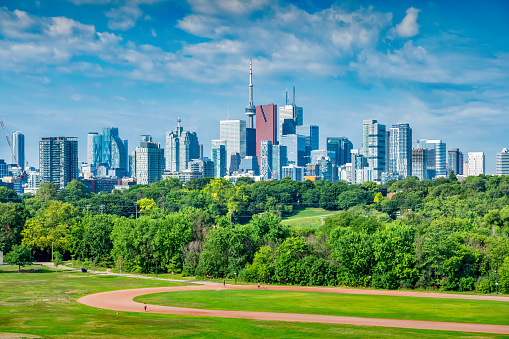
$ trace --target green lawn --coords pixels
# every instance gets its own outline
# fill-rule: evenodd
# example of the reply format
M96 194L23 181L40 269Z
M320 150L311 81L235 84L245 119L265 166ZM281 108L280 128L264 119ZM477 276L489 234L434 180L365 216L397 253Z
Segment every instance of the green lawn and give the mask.
M163 281L159 281L111 276L96 276L74 272L56 272L40 267L24 268L21 274L16 273L18 267L10 266L0 266L0 338L4 332L36 335L48 338L165 338L173 337L186 338L308 338L316 337L379 338L407 338L411 337L430 338L440 338L474 336L502 338L502 335L482 335L452 332L339 325L275 322L206 317L195 317L109 311L81 305L74 300L86 294L119 289L177 285ZM36 272L37 268L41 269L40 273Z
M502 325L509 325L509 302L431 298L382 296L366 295L302 292L256 290L230 290L226 289L217 291L197 291L162 293L140 296L135 300L152 304L208 309L250 311L313 314L378 318L437 321L475 323Z
M319 227L322 222L320 218L322 216L330 216L330 215L339 213L342 211L331 211L320 208L314 208L308 207L310 208L304 208L299 210L296 214L291 216L286 219L282 220L283 224L292 226L301 227Z

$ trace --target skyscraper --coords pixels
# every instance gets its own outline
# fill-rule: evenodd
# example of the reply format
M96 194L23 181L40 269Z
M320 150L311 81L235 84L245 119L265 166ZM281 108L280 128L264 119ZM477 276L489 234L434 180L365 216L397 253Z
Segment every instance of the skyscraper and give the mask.
M16 159L13 159L12 163L15 164L17 159L18 163L22 170L26 167L25 158L25 140L24 135L21 131L17 131L13 133L12 143L13 149L13 154L15 155Z
M326 150L334 153L335 165L340 166L351 162L351 151L353 148L353 144L348 138L344 137L327 137L327 145Z
M64 188L68 182L78 178L78 142L76 137L42 137L39 146L39 162L41 178L41 183L45 183L50 182L58 184L60 188Z
M424 148L420 148L418 149L412 149L412 175L416 176L421 180L423 180L428 179L427 168L427 154L428 150Z
M126 148L127 140L122 140L119 136L118 128L113 127L109 128L103 128L103 133L99 134L96 132L90 132L87 136L87 162L94 166L102 165L109 169L116 169L125 174L128 172L128 149Z
M422 139L418 140L418 144L427 149L431 151L427 153L428 178L433 179L438 176L447 176L446 155L446 144L440 140L432 140Z
M404 178L412 175L412 130L407 123L398 123L400 124L395 124L390 128L389 151L389 163L388 170L392 172L396 172Z
M485 172L485 157L484 152L468 152L468 176L477 176L480 174L484 174Z
M226 141L227 161L227 167L230 168L231 158L231 153L239 153L240 157L243 158L246 156L246 121L242 120L221 120L220 123L220 139Z
M271 141L266 140L262 140L261 142L260 149L260 157L261 157L260 161L261 165L260 166L260 175L264 177L264 179L271 179L272 177L272 149L273 145Z
M287 147L282 145L272 145L272 179L274 179L278 180L282 179L282 167L288 165L287 151Z
M447 170L448 176L453 170L455 174L459 175L463 175L463 153L458 150L460 149L455 148L453 149L448 151L447 157L448 172Z
M298 134L290 134L282 136L280 141L280 145L287 147L287 154L288 164L293 164L301 167L305 167L306 163L305 153L306 149L306 137Z
M293 103L288 105L288 96L286 96L286 103L284 107L280 107L279 110L278 134L278 141L280 141L280 137L285 134L283 134L283 124L285 119L293 119L296 126L303 125L303 108L295 105L295 86L293 89Z
M94 158L94 145L95 147L94 141L94 137L97 137L95 136L100 135L96 132L89 132L87 136L87 163L93 165L95 165Z
M271 104L267 105L260 105L256 107L256 155L261 162L261 144L262 140L269 141L274 145L277 141L277 105Z
M363 154L367 159L369 167L372 169L372 179L376 181L381 181L381 173L387 170L386 163L386 126L377 122L377 120L363 120Z
M303 135L305 138L305 163L310 163L311 151L319 149L319 126L313 125L301 125L296 127L296 134Z
M180 124L182 119L178 118L177 121L178 124L175 130L166 132L166 141L164 153L165 153L165 167L167 171L176 172L182 171L188 168L190 161L194 159L200 159L200 146L197 135L195 132L184 131Z
M214 177L218 178L226 176L227 168L227 160L226 145L226 141L222 140L211 140L211 159L214 164Z
M136 156L135 170L137 182L139 184L149 184L163 180L162 179L162 175L164 171L164 150L160 148L160 144L152 141L152 137L149 135L145 135L140 138L140 146L136 148L135 156Z
M496 174L499 175L509 175L509 152L507 148L503 148L502 152L496 154Z

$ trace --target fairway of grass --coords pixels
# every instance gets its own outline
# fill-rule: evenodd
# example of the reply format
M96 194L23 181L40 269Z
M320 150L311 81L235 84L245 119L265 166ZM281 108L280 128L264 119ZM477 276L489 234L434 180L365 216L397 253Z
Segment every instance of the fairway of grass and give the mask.
M293 313L395 319L475 323L501 325L509 325L509 302L495 301L408 297L365 295L306 292L274 291L262 290L233 290L225 289L216 291L212 290L159 293L136 297L136 301L152 304L194 308L224 310Z
M24 268L23 273L17 274L17 266L0 266L0 333L21 333L41 336L45 338L195 338L311 338L320 337L365 338L408 338L412 337L427 338L471 337L480 336L484 338L503 338L503 335L470 334L459 332L436 331L343 325L279 322L207 317L198 317L110 311L87 306L77 303L75 299L86 294L120 289L178 285L170 282L111 276L96 276L74 272L57 272L42 267L40 273L36 273L37 268Z
M282 220L282 224L298 227L318 227L322 224L320 217L324 217L333 215L342 212L340 211L331 211L320 208L313 208L309 207L298 210L297 213L286 219Z

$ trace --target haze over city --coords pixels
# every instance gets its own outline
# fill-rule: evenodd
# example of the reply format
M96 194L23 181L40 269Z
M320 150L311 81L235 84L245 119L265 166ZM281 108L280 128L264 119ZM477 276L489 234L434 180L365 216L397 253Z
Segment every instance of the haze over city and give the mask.
M25 134L26 158L30 166L39 167L39 137L52 136L79 136L79 161L86 161L86 136L89 131L101 131L103 127L118 127L121 137L129 140L130 151L134 150L141 134L149 134L164 145L165 131L174 130L179 116L186 130L197 132L205 157L210 155L210 140L219 138L219 121L227 118L246 119L244 109L248 102L249 58L253 60L254 103L284 105L286 88L296 87L296 104L304 108L304 124L320 125L320 148L324 148L326 136L346 136L360 149L362 142L362 120L376 119L383 124L409 123L413 130L413 139L443 139L449 149L458 148L463 152L483 151L486 155L486 174L495 174L495 154L509 145L506 141L509 104L509 44L507 39L509 4L503 1L474 2L390 1L378 2L356 1L336 2L276 1L167 1L147 0L119 1L99 0L37 1L7 1L0 8L0 115L10 132L21 131ZM11 159L8 143L1 142L0 158Z

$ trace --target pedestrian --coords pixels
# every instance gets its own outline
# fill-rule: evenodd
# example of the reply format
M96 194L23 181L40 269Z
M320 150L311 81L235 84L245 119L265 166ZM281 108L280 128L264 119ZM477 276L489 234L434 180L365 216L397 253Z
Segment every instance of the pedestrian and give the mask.
M260 290L260 282L258 280L258 287Z
M147 304L144 304L144 309L146 313L147 308Z
M225 278L223 281L223 285L225 288Z

